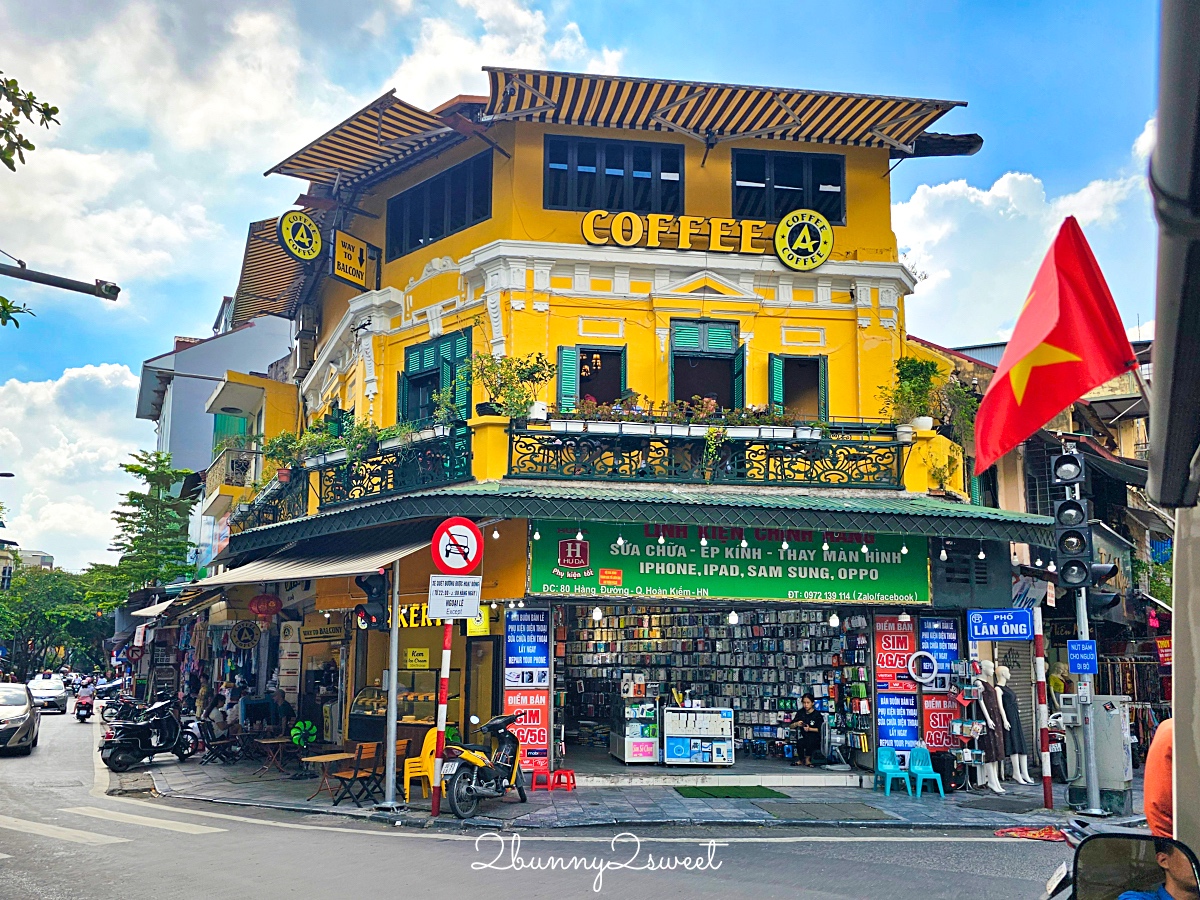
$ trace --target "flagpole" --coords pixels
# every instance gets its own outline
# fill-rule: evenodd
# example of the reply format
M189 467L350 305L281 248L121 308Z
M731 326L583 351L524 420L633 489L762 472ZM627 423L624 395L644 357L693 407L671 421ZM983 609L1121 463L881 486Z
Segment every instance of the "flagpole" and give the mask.
M1151 403L1151 399L1148 386L1143 378L1140 370L1140 366L1136 366L1132 370L1138 386L1140 394L1147 406L1147 415L1149 412L1149 408Z

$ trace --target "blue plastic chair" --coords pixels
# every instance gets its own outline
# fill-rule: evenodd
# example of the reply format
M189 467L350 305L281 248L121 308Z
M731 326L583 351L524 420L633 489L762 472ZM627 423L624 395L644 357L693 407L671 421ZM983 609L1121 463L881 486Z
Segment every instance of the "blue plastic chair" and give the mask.
M907 772L900 765L895 748L878 748L877 753L875 778L873 786L878 786L882 778L886 796L890 796L890 791L892 780L897 778L902 779L909 795L912 796L912 789Z
M909 771L916 785L916 795L918 799L921 797L923 781L930 780L936 783L940 797L945 798L941 776L933 768L930 753L927 747L917 746L909 754Z

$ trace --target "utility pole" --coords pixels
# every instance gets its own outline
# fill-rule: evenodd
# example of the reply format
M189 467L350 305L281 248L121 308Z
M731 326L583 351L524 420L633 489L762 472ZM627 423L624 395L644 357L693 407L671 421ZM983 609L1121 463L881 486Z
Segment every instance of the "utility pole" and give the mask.
M1086 815L1101 816L1108 815L1101 807L1100 792L1095 747L1095 738L1093 714L1093 677L1090 673L1080 675L1077 690L1082 719L1087 804L1087 808L1081 812ZM1087 604L1087 588L1081 588L1076 591L1077 636L1079 640L1090 640Z

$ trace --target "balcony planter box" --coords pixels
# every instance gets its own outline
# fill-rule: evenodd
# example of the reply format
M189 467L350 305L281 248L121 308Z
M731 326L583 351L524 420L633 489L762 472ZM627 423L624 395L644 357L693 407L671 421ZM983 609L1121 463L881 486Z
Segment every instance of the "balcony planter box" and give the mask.
M670 436L674 434L672 429L676 427L669 423L661 422L653 423L654 434L660 436Z
M615 435L620 433L620 423L608 421L591 421L587 423L587 429L588 433Z
M549 422L551 431L563 433L583 433L585 424L582 420L573 420L551 419Z
M727 426L726 431L728 439L743 440L754 440L760 438L760 426L745 425L739 426Z
M548 416L548 406L546 402L542 401L534 401L530 406L528 413L528 420L531 421L543 422L547 420Z
M482 417L485 416L500 416L502 414L498 405L490 402L482 402L476 404L475 409L477 415Z
M709 426L702 424L688 424L688 436L695 437L705 437L708 433Z
M286 484L290 483L290 479L292 472L291 467L286 468L279 468L276 473L276 480L281 484Z
M432 426L432 429L434 437L447 437L451 432L452 426L444 423L440 423Z
M795 426L795 435L796 439L806 441L818 441L823 437L821 428L809 426Z
M918 430L924 431L933 430L933 416L918 416L910 420L908 424Z
M763 438L777 440L786 440L794 438L797 430L792 427L761 426L761 434Z
M689 433L689 426L686 424L668 424L666 433L672 436L679 437L687 437Z
M424 441L432 439L436 436L436 433L434 427L431 426L420 429L414 436L414 441Z
M623 435L650 436L654 434L655 426L653 423L646 423L626 422L621 425Z
M322 454L305 459L304 464L306 468L312 468L344 461L347 456L347 450L343 448L328 453Z
M411 432L407 434L383 440L379 444L379 451L386 451L398 448L411 442L414 436Z
M913 442L915 435L915 429L912 425L906 424L901 424L896 426L896 434L898 442L909 444Z

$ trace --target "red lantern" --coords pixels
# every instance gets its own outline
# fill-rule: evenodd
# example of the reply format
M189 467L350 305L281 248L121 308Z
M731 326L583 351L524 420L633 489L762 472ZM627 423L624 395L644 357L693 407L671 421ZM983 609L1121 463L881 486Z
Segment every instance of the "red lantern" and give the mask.
M262 594L254 596L249 602L248 607L250 612L259 617L266 618L276 614L281 611L283 605L281 600L277 595L267 594Z

